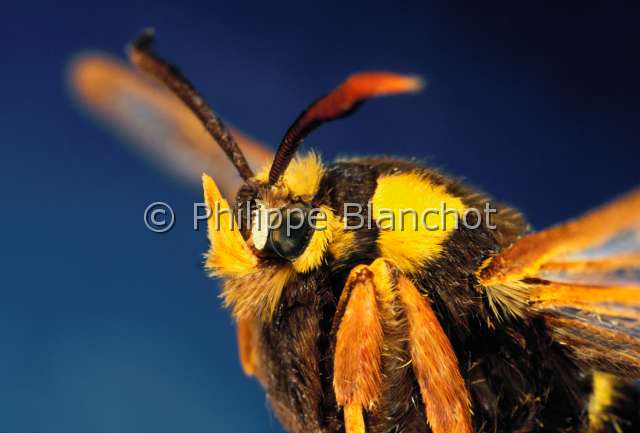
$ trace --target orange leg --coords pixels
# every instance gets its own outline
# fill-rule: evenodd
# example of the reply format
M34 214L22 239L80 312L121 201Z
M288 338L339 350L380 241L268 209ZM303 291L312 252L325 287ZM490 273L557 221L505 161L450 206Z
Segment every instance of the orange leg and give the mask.
M381 357L383 341L383 333L378 306L379 294L380 274L386 271L385 263L381 262L375 266L357 266L351 271L341 297L335 319L340 321L337 329L333 384L338 404L344 408L345 433L365 433L363 410L372 409L379 397L382 378L381 367Z
M244 372L247 376L251 376L255 374L255 353L253 345L253 333L252 324L249 319L240 319L237 323L237 331L238 349L241 366Z
M426 297L422 295L411 281L403 276L399 276L397 284L397 290L409 324L409 339L413 369L419 384L423 401L426 409L427 421L434 433L472 433L470 399L458 365L457 358L449 341Z
M456 356L450 343L428 301L418 290L412 282L402 275L393 278L390 271L393 265L381 259L377 259L369 266L359 265L351 271L339 302L334 323L336 339L333 385L337 402L343 408L346 433L365 433L364 411L373 409L380 396L382 378L381 356L384 339L381 312L390 304L399 301L407 317L410 347L413 369L420 388L427 415L427 421L434 433L472 433L471 414L469 396L459 369Z

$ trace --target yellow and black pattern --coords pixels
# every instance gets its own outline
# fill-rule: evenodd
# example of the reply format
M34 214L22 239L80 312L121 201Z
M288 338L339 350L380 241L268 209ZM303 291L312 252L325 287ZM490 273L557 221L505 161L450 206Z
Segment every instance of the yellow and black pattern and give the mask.
M495 202L486 195L420 163L392 158L357 158L324 164L316 154L296 155L305 137L321 124L348 115L370 97L419 91L423 82L415 77L385 72L365 72L354 75L309 106L288 129L275 153L227 127L179 70L151 52L151 34L145 32L129 51L135 64L168 87L160 88L122 64L99 54L81 58L72 69L72 82L85 104L137 141L146 149L189 178L208 172L202 177L206 204L236 213L241 209L319 209L325 217L321 231L304 225L298 232L259 231L253 220L239 227L231 214L216 214L208 220L210 247L204 263L210 275L224 279L222 297L237 322L240 358L244 372L259 379L275 412L288 431L323 433L638 433L640 427L640 191L633 192L589 214L534 234L516 209ZM438 228L411 227L402 209L420 212L443 205L458 212L445 217ZM494 210L492 225L478 217L460 225L460 213L488 206ZM360 216L346 214L345 203L360 205ZM265 168L254 175L251 165L267 162ZM395 217L394 223L384 219L384 208ZM430 226L438 220L433 216L426 219ZM123 108L124 94L132 104ZM352 230L361 217L366 223Z

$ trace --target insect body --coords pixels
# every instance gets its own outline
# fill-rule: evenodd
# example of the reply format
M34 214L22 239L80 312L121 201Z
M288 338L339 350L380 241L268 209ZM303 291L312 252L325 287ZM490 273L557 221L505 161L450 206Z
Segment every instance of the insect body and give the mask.
M234 201L228 202L211 176L203 175L205 200L214 211L208 222L211 245L205 264L212 275L223 278L223 298L237 322L241 363L245 372L258 378L283 426L293 432L423 432L446 433L499 432L640 432L639 392L634 382L640 375L640 191L636 191L588 215L538 233L530 233L521 213L453 179L418 163L392 158L356 158L325 165L314 153L296 155L304 138L322 123L345 116L370 97L414 91L420 87L419 79L388 73L358 73L305 110L287 132L271 162L255 175L244 154L254 160L270 160L269 153L245 137L238 142L181 73L150 52L151 35L145 34L131 46L130 57L139 68L164 82L200 119L238 171L241 181L227 173L218 182L226 192L237 190ZM175 140L185 152L200 152L202 136L192 137L185 127L195 120L175 97L103 58L92 57L75 64L74 83L86 101L131 134L142 126L132 117L118 116L113 108L126 92L130 106L144 107L176 127ZM215 151L206 157L213 168L221 166L223 159ZM282 225L272 225L271 210L286 216ZM252 210L246 224L240 224L242 209Z

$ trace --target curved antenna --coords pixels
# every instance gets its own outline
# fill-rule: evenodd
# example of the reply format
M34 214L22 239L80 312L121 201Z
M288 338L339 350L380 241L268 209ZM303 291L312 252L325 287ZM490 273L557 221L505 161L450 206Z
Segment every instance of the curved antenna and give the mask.
M296 151L309 133L326 122L344 117L352 113L366 100L372 97L419 91L423 86L423 82L419 77L403 75L386 72L364 72L352 75L334 90L312 103L296 120L287 131L277 151L269 173L269 185L275 184L285 171Z
M128 54L131 62L141 70L161 81L191 109L209 133L223 150L235 167L242 178L246 181L252 178L254 174L239 146L219 116L215 113L185 76L174 66L154 54L150 51L154 38L154 31L146 28L142 33L128 48Z

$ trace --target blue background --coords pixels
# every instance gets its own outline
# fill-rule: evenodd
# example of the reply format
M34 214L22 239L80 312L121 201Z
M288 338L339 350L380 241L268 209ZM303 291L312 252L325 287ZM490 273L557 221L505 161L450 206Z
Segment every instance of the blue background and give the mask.
M113 432L279 432L257 383L243 376L237 361L234 332L229 315L220 308L217 284L206 277L199 264L207 246L204 233L191 231L191 202L200 200L200 190L176 182L164 172L142 160L73 104L64 83L64 65L78 50L99 49L122 56L124 44L146 25L158 30L158 50L181 66L222 115L253 135L275 145L302 108L354 71L375 68L423 74L430 81L427 91L417 96L392 98L368 103L354 118L324 127L307 141L330 159L339 154L386 153L421 157L521 208L539 228L575 215L639 184L640 91L639 10L591 6L533 9L478 6L436 7L420 2L393 5L389 2L333 5L322 1L292 4L217 2L195 4L162 2L22 2L3 4L0 33L1 77L0 238L0 431ZM178 217L175 229L164 236L145 230L141 216L147 204L160 199L173 205Z

